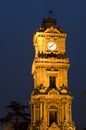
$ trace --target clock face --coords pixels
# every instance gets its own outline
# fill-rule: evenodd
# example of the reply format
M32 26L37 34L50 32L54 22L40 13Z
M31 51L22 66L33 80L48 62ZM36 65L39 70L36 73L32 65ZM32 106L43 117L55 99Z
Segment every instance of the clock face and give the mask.
M52 41L53 42L48 42L47 46L48 50L52 51L56 50L56 43Z

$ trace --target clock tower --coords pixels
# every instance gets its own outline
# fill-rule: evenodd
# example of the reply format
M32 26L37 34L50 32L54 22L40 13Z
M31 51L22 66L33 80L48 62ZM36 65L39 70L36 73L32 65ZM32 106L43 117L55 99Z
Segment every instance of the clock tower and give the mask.
M34 35L33 40L35 50L35 54L32 66L32 71L34 82L34 87L33 91L31 95L30 106L31 104L31 130L70 130L70 129L74 130L75 128L74 122L72 120L72 101L73 97L71 95L70 91L68 87L68 70L70 66L69 60L70 59L66 57L66 38L67 34L65 33L64 29L58 27L56 19L51 18L53 17L47 17L49 18L44 18L42 22L42 25L39 27Z

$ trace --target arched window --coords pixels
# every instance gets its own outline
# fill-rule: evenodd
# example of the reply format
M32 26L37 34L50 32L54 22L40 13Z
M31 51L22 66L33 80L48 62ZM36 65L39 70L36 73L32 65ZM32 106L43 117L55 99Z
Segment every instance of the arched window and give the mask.
M49 124L50 126L53 122L58 123L57 116L57 108L55 106L51 106L49 109Z

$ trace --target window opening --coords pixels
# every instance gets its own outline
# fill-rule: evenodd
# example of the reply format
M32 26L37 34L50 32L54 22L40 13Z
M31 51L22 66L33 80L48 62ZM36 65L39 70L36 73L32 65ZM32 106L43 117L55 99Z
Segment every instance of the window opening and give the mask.
M55 88L56 86L56 77L54 76L50 76L50 80L49 78L50 82L50 87Z

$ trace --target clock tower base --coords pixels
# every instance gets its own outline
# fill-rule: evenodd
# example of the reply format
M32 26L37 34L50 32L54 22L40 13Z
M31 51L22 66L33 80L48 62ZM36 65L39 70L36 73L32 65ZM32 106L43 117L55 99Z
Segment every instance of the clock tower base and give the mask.
M43 87L42 85L39 89L40 92L42 92L38 95L34 95L37 94L37 90L36 88L33 92L33 96L32 94L30 105L31 103L32 114L31 112L32 116L32 119L31 126L30 130L75 130L75 125L73 121L72 122L72 118L71 113L72 113L71 108L72 96L68 94L69 92L69 90L66 90L65 86L62 86L59 90L55 88L48 88L44 93Z

